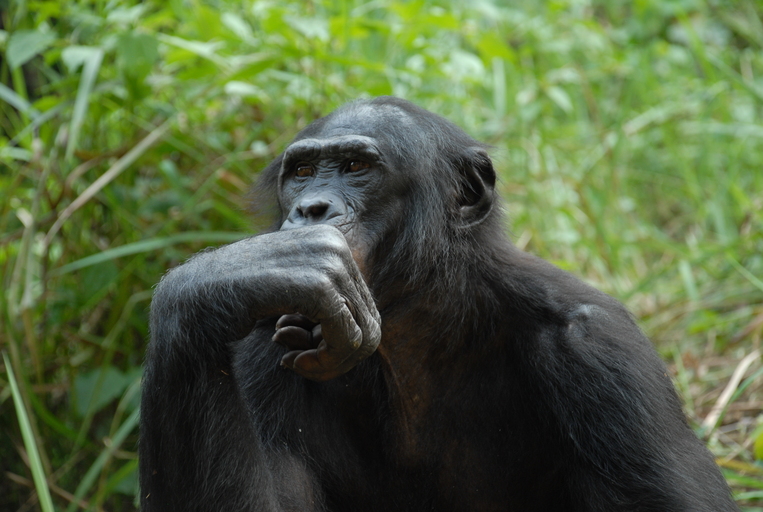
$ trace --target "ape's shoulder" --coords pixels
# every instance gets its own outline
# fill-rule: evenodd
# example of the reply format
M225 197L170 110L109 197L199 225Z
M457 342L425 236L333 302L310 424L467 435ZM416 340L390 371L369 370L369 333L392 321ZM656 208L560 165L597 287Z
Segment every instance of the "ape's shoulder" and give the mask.
M520 301L537 308L545 317L557 319L563 323L581 323L585 324L598 321L607 316L614 316L619 321L627 320L632 323L632 316L621 302L570 273L537 256L515 249L504 262L503 269L505 295L514 295L520 297Z
M633 316L621 302L552 264L533 255L517 251L506 271L507 302L519 312L532 315L533 321L527 323L535 328L527 339L535 340L523 346L528 356L543 365L544 371L556 366L575 368L584 373L591 371L602 374L613 372L625 375L649 368L650 378L660 381L664 386L664 368L652 344L637 325ZM505 339L512 343L517 339L511 332L507 332ZM638 375L633 375L634 380L642 380ZM509 301L511 293L515 297Z

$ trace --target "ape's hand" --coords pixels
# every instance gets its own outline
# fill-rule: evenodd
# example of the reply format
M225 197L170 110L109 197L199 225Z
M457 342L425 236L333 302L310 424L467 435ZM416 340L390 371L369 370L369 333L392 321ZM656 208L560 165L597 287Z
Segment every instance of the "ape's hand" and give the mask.
M212 251L203 252L168 274L158 288L154 301L154 315L171 314L173 303L192 317L195 329L205 329L204 338L216 335L232 340L245 336L259 319L286 314L287 320L299 312L304 319L275 338L292 349L282 357L282 365L311 380L325 381L343 374L374 352L379 343L381 334L379 313L341 232L330 225L316 225L271 233L243 240ZM294 334L299 325L309 325L311 330L318 323L320 336Z

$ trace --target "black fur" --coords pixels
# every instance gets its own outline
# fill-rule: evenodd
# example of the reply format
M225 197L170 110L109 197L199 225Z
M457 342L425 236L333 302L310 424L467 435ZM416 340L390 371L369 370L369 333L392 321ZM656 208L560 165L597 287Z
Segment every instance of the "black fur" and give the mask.
M143 386L140 456L143 511L425 511L737 511L714 460L688 427L665 367L622 304L555 267L514 247L505 235L501 209L493 188L495 175L485 147L442 118L395 97L352 103L304 129L293 142L324 148L321 158L306 159L316 174L298 181L280 156L262 174L255 197L276 202L275 232L200 254L162 279L152 306L152 334ZM303 352L306 341L322 350L316 324L326 324L325 297L343 297L363 333L362 356L356 355L341 336L337 350L349 359L316 371L287 356ZM354 175L345 170L357 146L376 148L382 156L367 172ZM297 204L326 205L309 216ZM373 333L380 315L381 339ZM344 141L329 153L329 142Z

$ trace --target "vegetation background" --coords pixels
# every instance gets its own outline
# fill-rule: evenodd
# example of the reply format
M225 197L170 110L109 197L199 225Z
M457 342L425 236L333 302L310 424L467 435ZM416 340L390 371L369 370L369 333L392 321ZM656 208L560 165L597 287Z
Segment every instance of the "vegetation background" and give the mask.
M578 275L628 304L669 365L693 427L712 449L743 509L763 511L763 372L759 353L763 323L763 6L759 0L474 0L467 2L443 0L245 0L0 0L0 352L0 510L135 510L137 409L150 292L162 274L201 248L243 238L262 224L245 212L247 190L261 168L306 124L352 98L390 94L404 97L451 119L476 138L492 143L516 243Z

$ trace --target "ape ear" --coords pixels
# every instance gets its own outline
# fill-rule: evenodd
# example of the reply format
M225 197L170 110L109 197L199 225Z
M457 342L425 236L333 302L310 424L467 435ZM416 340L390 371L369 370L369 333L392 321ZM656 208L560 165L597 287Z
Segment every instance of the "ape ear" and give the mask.
M496 175L490 158L484 149L476 147L468 149L462 156L459 162L460 186L458 201L460 227L470 227L480 223L486 218L492 209L494 201L494 190Z

